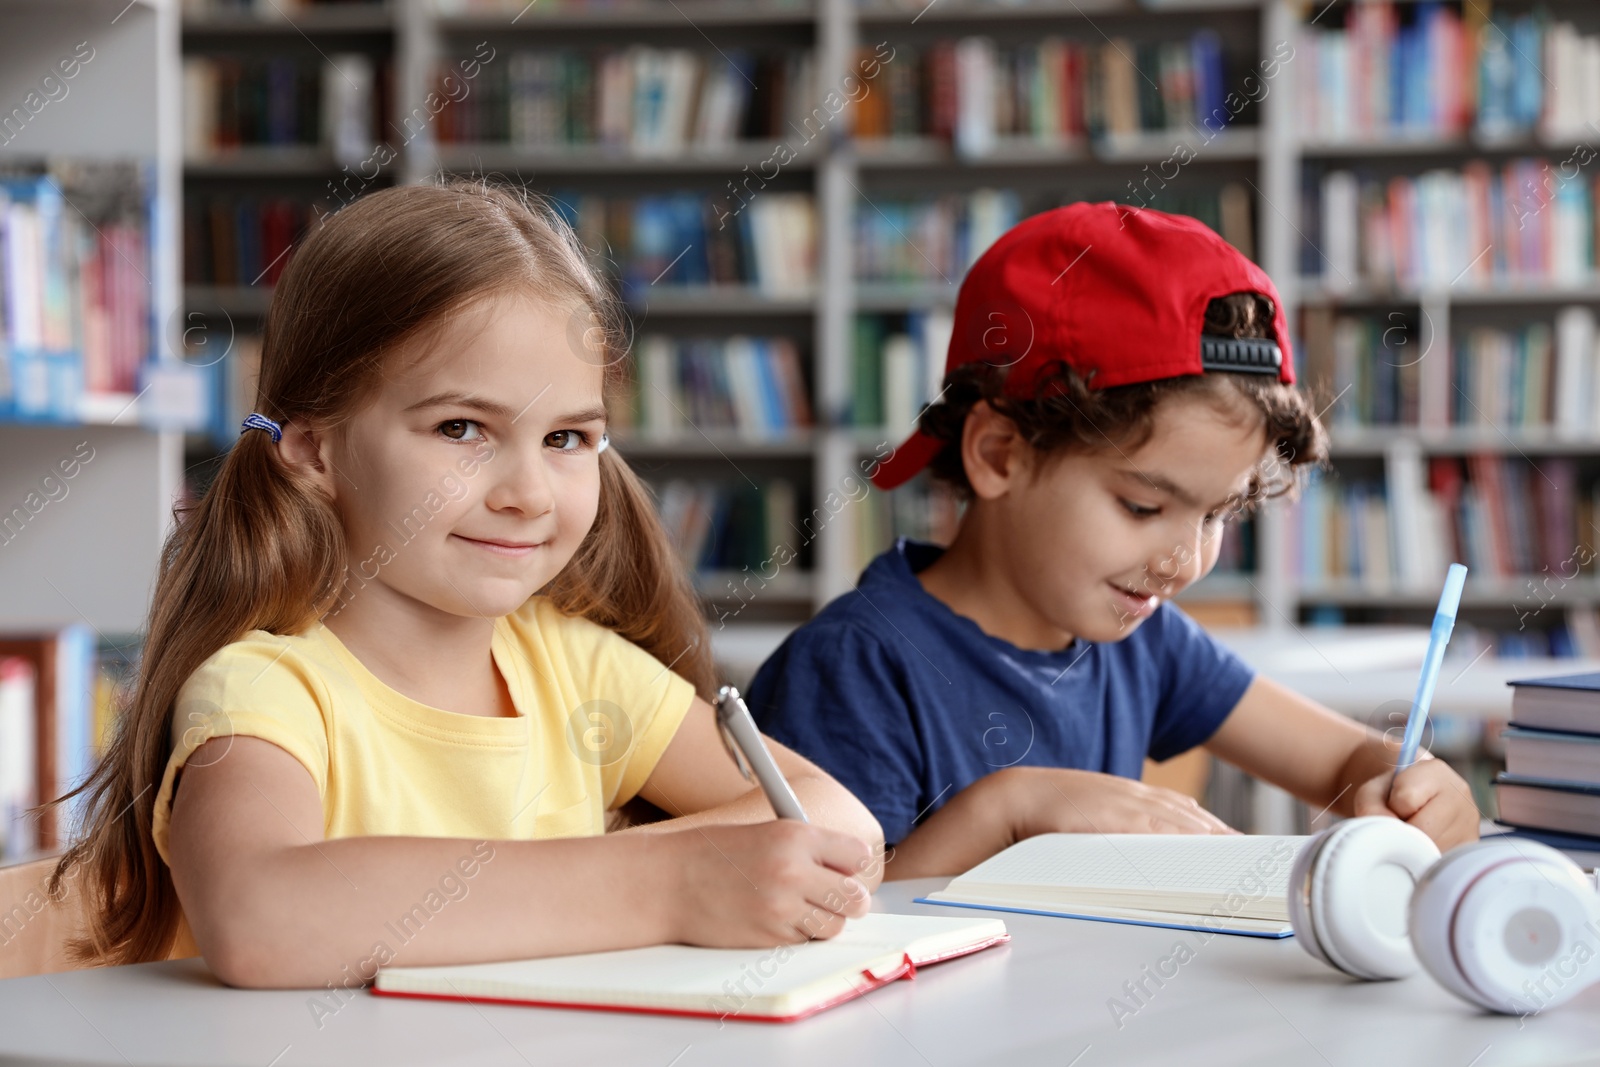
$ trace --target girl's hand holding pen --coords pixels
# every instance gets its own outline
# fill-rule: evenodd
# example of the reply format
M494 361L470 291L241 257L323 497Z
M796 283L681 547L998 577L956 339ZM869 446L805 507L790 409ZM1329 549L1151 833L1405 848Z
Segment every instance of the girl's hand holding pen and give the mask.
M671 933L667 940L712 947L765 947L833 937L844 929L844 919L864 916L870 909L870 892L853 874L866 870L876 861L866 843L853 836L787 818L749 825L714 825L662 835L675 853L660 869L672 882L669 893Z

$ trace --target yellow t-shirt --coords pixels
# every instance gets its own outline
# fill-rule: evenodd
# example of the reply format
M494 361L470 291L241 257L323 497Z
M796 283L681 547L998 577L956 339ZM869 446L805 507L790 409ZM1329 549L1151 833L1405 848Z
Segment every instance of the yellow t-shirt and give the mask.
M515 719L447 712L409 699L380 681L321 622L293 637L254 630L215 653L185 682L176 701L171 727L173 749L155 801L153 832L156 849L168 863L168 826L175 776L194 750L214 736L247 735L273 742L299 760L314 779L321 799L326 839L365 835L437 836L495 840L569 837L604 833L605 813L633 798L651 773L692 704L693 686L638 646L589 620L563 615L547 598L533 597L515 613L495 620L491 651L517 709ZM194 951L185 922L179 948Z

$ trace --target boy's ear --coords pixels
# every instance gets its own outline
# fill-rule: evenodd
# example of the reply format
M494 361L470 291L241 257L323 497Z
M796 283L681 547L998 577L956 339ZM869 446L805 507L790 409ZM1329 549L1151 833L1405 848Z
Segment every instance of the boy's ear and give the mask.
M299 422L285 422L282 427L282 435L278 445L280 456L287 465L320 484L331 497L336 494L336 480L332 477L333 465L329 451L331 447L331 435L308 424Z
M1011 419L995 410L985 401L980 400L973 405L963 425L962 444L962 458L967 478L975 496L980 499L993 499L1004 495L1017 479L1026 463L1029 446Z

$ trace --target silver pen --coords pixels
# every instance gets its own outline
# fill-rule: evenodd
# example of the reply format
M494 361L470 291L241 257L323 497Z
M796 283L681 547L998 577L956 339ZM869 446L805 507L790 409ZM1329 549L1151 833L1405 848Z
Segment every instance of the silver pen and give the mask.
M777 817L809 822L796 796L773 759L746 705L735 686L722 686L713 701L718 725L725 745L743 777L758 781Z

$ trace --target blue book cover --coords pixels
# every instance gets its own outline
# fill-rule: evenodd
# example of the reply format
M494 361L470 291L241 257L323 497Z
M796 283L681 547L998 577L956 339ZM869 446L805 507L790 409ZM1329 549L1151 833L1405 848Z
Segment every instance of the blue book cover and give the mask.
M1600 692L1600 672L1540 678L1520 679L1508 681L1507 685L1516 686L1577 690Z

